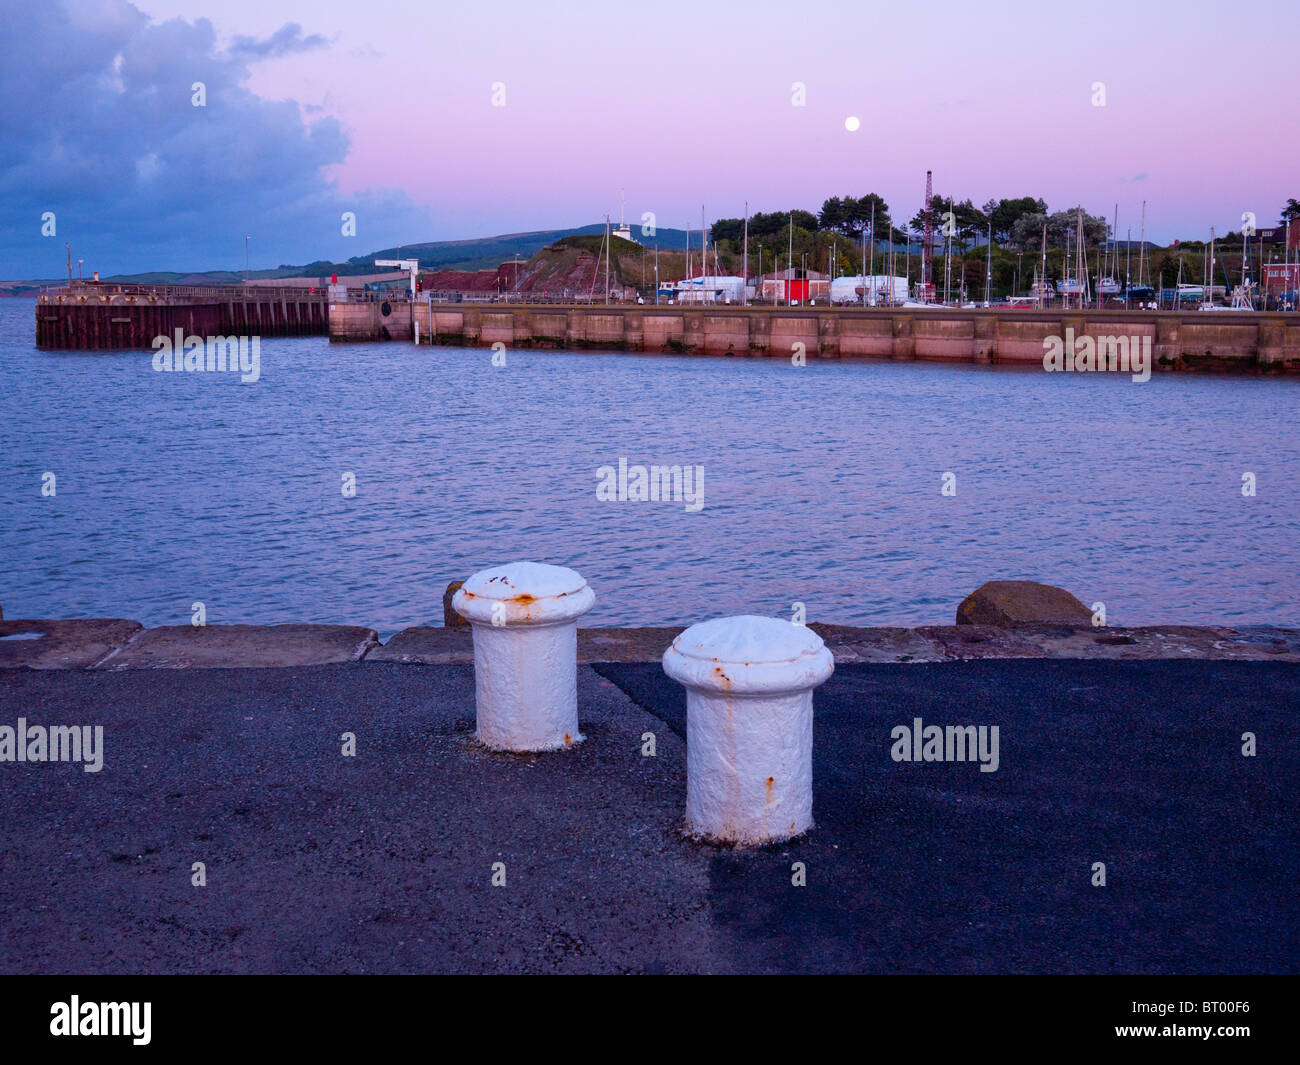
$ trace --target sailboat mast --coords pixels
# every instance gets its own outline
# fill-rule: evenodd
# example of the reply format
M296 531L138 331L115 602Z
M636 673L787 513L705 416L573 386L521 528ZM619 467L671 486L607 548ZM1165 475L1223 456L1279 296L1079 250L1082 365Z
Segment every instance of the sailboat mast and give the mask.
M1062 285L1063 293L1063 308L1069 309L1070 271L1070 254L1071 232L1067 229L1067 243L1063 260L1063 281Z
M792 260L793 224L793 211L790 215L789 232L789 237L787 265L786 305L791 306L790 289L790 282L792 278L793 271Z
M952 228L953 228L952 198L950 197L948 215L944 229L945 235L945 305L950 302Z
M1139 242L1140 244L1139 253L1138 276L1139 286L1144 286L1145 266L1145 223L1146 201L1142 200L1142 206L1141 221Z
M1125 310L1129 309L1129 293L1131 278L1131 226L1126 232L1126 261L1125 284Z
M701 204L701 236L702 242L701 249L701 274L700 283L701 303L705 302L705 277L708 271L708 237L706 229L704 205Z
M986 296L985 307L991 306L991 255L992 249L991 220L989 224L988 235L987 270L986 271Z
M742 291L742 306L747 306L748 250L748 208L747 201L745 201L745 215L743 245L743 258L744 262L743 266Z
M1086 255L1086 240L1082 210L1080 206L1076 211L1078 240L1076 249L1077 263L1077 273L1079 278L1080 294L1080 309L1085 308L1088 297L1088 273Z
M1041 242L1042 270L1041 286L1039 292L1039 308L1042 309L1045 304L1048 280L1047 269L1047 227L1045 221L1042 228Z
M874 230L875 220L875 204L873 200L870 228L869 232L867 236L870 242L870 275L872 279L869 283L866 281L864 275L864 306L866 301L866 296L865 285L870 284L874 287L874 259L876 239ZM873 291L871 303L874 307L876 303L874 291Z
M1109 261L1109 271L1108 275L1113 279L1114 275L1118 273L1118 248L1117 244L1118 228L1118 204L1116 203L1114 207L1113 222L1111 234L1111 243L1113 254Z

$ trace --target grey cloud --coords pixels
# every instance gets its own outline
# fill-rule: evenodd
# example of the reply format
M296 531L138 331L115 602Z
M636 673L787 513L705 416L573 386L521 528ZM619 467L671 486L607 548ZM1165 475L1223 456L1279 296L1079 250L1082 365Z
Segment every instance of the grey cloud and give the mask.
M287 23L269 37L261 41L249 36L235 36L228 51L233 55L261 58L282 56L288 54L307 51L325 46L328 42L324 36L315 33L304 38L301 25L297 23Z
M348 134L335 118L305 116L296 103L259 98L247 88L247 52L219 51L213 26L205 19L152 23L126 0L103 0L89 21L79 6L33 5L29 17L10 22L0 40L0 138L0 277L48 277L61 275L66 239L86 264L106 274L151 269L203 269L242 266L244 234L253 235L254 266L354 256L376 247L417 239L428 227L428 213L397 189L344 197L326 174L348 156ZM292 24L262 43L264 56L314 40ZM357 212L358 237L341 237L339 215L345 209ZM57 238L40 236L40 217L53 210L58 220ZM206 84L207 107L191 106L192 84Z

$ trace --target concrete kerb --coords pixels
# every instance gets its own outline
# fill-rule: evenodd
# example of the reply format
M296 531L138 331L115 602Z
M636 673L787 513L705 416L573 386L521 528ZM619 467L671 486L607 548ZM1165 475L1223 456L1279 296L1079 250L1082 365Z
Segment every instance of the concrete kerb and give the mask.
M80 670L90 669L267 668L350 662L468 665L474 663L470 629L420 626L403 629L381 644L373 627L310 625L173 626L153 629L128 619L13 619L0 621L0 668ZM822 637L837 663L919 663L1015 658L1140 660L1185 659L1300 662L1300 629L1280 626L1197 626L1163 625L1138 627L1026 626L1011 630L982 626L867 627L813 623L808 627ZM610 663L658 663L682 627L592 627L577 631L577 663L583 665Z
M340 662L391 662L444 666L473 665L473 642L468 628L451 629L425 625L401 630L380 645L374 629L339 625L206 625L208 637L194 637L186 625L176 625L164 634L126 619L75 618L71 619L16 619L0 622L0 668L67 670L146 668L262 668ZM837 663L877 662L884 663L968 662L996 658L1077 658L1130 659L1199 658L1209 661L1300 662L1300 629L1269 625L1146 625L1142 627L1081 628L1064 625L1003 629L977 625L926 625L916 628L813 624L808 627L822 637ZM577 664L656 662L681 631L680 627L602 627L577 630Z

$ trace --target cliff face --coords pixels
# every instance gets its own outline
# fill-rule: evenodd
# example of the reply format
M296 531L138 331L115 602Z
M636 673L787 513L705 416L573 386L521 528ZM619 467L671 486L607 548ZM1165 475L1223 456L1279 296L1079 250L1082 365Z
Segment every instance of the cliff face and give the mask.
M543 249L527 260L503 263L494 270L466 271L423 271L424 291L454 291L487 295L513 292L557 296L603 293L605 284L605 260L600 236L567 237ZM655 283L655 250L614 238L609 258L610 286L652 291ZM676 280L686 276L686 256L684 251L661 251L659 255L659 276L662 281ZM695 272L699 271L698 249L693 260Z

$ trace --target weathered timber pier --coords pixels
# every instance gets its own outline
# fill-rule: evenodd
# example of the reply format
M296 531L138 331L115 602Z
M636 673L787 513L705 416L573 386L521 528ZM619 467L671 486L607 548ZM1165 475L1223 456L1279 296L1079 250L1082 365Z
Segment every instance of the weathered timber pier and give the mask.
M170 336L179 328L188 336L286 336L325 335L328 329L328 296L324 291L288 286L182 286L76 283L52 293L38 295L36 309L36 346L45 349L107 350L151 348L157 336Z
M1210 314L1172 311L881 308L637 306L545 306L392 301L384 303L336 303L329 307L330 338L334 341L405 340L459 346L488 346L500 342L509 348L621 350L656 353L789 357L802 345L805 356L821 358L869 358L1042 366L1045 338L1073 331L1073 336L1149 338L1155 369L1300 373L1300 315L1243 311Z

